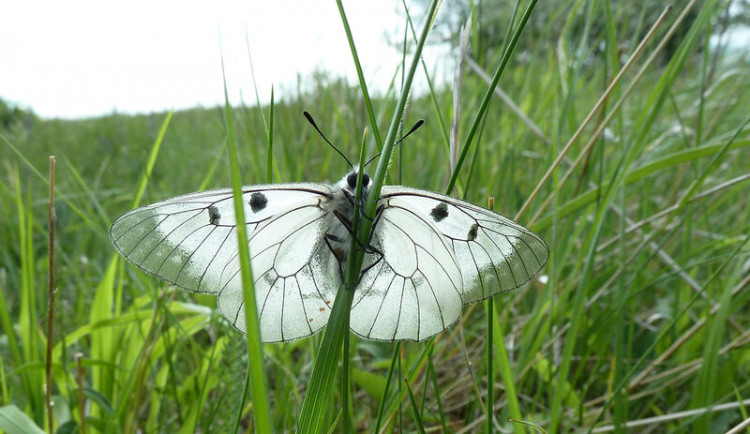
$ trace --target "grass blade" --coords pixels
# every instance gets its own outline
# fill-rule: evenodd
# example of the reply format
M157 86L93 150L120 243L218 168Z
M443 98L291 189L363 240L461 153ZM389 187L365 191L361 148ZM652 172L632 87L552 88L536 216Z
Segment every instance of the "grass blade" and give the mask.
M410 405L417 427L419 434L425 434L426 432L422 420L420 413L420 409L410 385L409 384L408 380L404 380L404 384L408 394Z
M258 313L253 285L252 269L251 269L247 230L246 225L240 224L236 226L237 231L238 249L242 282L248 355L248 374L251 379L253 407L254 428L257 432L268 433L272 432L271 416L264 367L263 348L260 333ZM233 194L235 214L238 222L245 222L242 189L234 124L234 115L229 100L226 81L224 87L225 104L224 111ZM242 412L242 406L238 410L238 417Z
M349 332L349 314L353 297L353 291L341 289L354 287L358 279L365 251L356 248L357 239L352 236L352 246L345 270L345 280L343 288L339 288L320 349L319 355L315 362L309 385L298 424L298 432L317 433L322 428L326 404L328 404L342 343ZM414 74L420 58L423 47L436 13L438 1L434 0L429 13L416 50L399 99L375 174L372 178L372 184L368 200L364 211L364 215L374 215L375 208L391 156L397 133L398 126L405 107ZM361 245L367 244L373 220L359 218L360 213L355 210L353 228ZM339 8L345 28L349 27L340 1ZM353 41L350 37L350 45L353 53L357 53Z
M488 109L492 96L501 76L507 65L525 27L538 1L539 0L531 0L520 21L505 51L491 82L486 91L466 138L463 142L460 154L456 162L455 169L451 175L446 191L447 196L451 194L457 181L458 175L480 125L482 120Z
M368 115L373 135L378 148L381 150L382 142L377 121L375 117L375 112L371 100L362 68L359 59L349 23L344 10L341 0L336 1L350 48L360 87Z

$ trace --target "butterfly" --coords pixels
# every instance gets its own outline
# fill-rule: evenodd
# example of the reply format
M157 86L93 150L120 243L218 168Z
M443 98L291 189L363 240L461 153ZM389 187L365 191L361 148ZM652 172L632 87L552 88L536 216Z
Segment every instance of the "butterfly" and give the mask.
M350 165L353 169L336 184L296 183L247 186L242 189L245 222L236 222L231 188L186 194L130 211L116 220L110 228L110 238L121 255L140 269L190 292L216 294L219 311L240 331L245 332L245 315L236 230L238 224L246 225L262 341L285 342L313 335L325 326L342 279L342 267L349 254L355 208L358 168ZM447 329L460 317L462 306L524 285L545 266L550 252L542 238L513 221L474 204L429 191L388 184L381 189L371 235L366 250L359 281L355 288L350 316L350 329L361 338L386 341L405 340L422 341ZM364 172L360 199L365 200L373 182Z

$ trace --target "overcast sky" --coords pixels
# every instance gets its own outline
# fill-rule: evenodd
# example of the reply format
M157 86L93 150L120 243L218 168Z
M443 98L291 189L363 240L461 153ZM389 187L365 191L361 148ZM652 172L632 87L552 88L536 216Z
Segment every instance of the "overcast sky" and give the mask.
M317 67L338 76L354 77L354 68L337 8L333 0L276 0L272 1L232 0L211 2L165 0L117 2L85 0L53 1L1 1L0 9L0 98L30 109L40 116L74 118L105 114L114 111L132 113L215 105L223 102L221 58L223 52L230 95L237 102L241 93L245 101L254 102L246 40L247 31L259 92L266 100L271 87L293 89L297 74L308 75ZM384 35L403 25L397 8L402 2L349 0L344 3L369 85L383 90L390 80L400 59L399 54L387 44Z

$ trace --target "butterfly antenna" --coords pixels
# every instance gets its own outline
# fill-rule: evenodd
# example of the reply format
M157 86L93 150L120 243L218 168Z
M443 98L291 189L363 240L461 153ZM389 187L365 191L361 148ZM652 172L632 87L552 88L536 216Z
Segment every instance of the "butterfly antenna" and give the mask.
M303 113L308 122L312 125L322 138L346 161L349 166L353 169L354 167L347 157L334 145L332 144L322 132L317 125L310 114L306 111L303 111Z
M420 118L420 120L416 122L414 126L403 136L393 145L396 146L406 139L407 137L418 129L424 124L424 120ZM380 156L381 154L382 153L378 153L367 161L365 164L365 167L376 158Z

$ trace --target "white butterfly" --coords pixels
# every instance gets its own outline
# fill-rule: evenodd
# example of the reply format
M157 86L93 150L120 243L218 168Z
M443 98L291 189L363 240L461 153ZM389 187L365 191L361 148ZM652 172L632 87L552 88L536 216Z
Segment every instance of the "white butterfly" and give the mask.
M460 316L462 306L520 286L530 280L547 263L549 251L543 239L515 222L473 204L436 193L400 186L383 186L377 206L377 213L351 310L350 322L353 333L370 340L424 340L449 328ZM357 168L333 185L307 183L248 186L242 191L262 340L266 342L282 342L310 336L326 325L341 279L340 264L346 260L351 234L347 223L353 219ZM232 190L226 189L188 194L130 211L114 222L109 233L118 251L137 267L176 286L195 292L217 294L220 312L238 329L244 332L245 322ZM363 173L363 196L368 193L372 180Z

